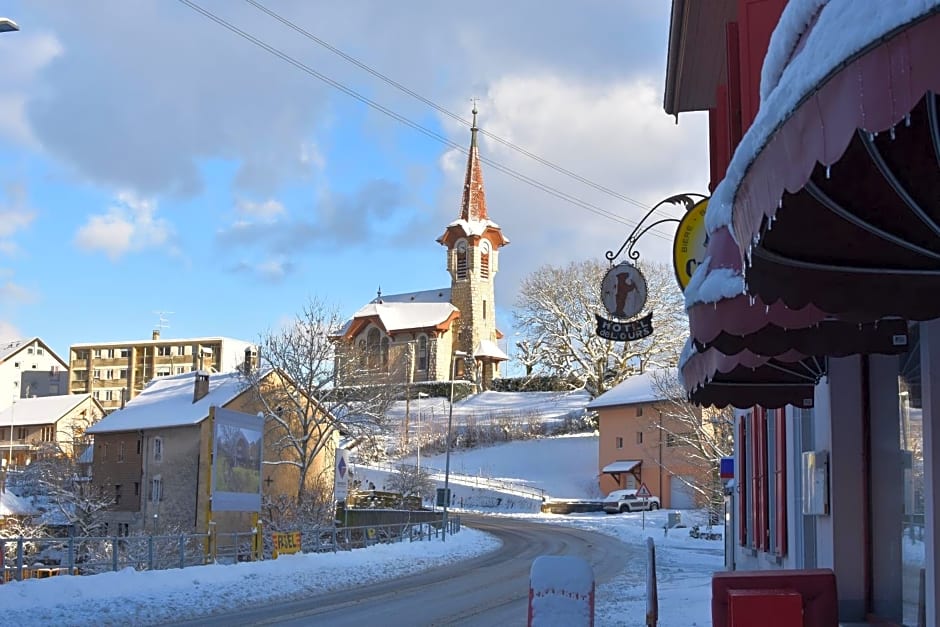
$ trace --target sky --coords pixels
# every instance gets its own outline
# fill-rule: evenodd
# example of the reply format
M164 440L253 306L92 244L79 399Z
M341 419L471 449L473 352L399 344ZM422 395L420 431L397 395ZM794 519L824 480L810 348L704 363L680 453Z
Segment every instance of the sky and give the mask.
M465 527L457 534L448 536L446 543L422 542L382 545L347 552L284 556L274 560L225 566L212 565L188 568L182 578L177 570L144 572L124 571L84 577L55 577L0 585L0 603L8 620L21 624L101 625L103 620L115 624L147 624L259 604L271 599L322 592L392 578L499 549L499 541L487 534ZM662 532L669 512L663 511L609 516L602 513L567 515L521 513L507 505L513 495L476 487L476 493L502 494L501 506L477 509L504 516L515 516L547 524L574 526L617 537L630 544L644 545L648 536L656 542L660 621L662 627L690 627L710 624L710 580L712 572L723 569L723 542L690 538L687 528ZM484 467L495 476L528 484L554 485L572 498L592 496L585 489L597 468L596 436L590 435L514 442L452 454L455 468ZM635 570L627 564L622 574L596 588L595 624L607 626L635 625L646 609L645 586L637 588ZM704 521L704 512L682 511L682 521L689 526ZM355 471L380 481L382 472L359 466ZM469 494L465 483L455 484L455 493ZM593 443L593 459L584 447ZM262 578L266 586L250 585ZM215 594L204 594L211 586ZM60 604L52 599L68 599Z
M4 77L0 94L0 339L38 335L63 357L72 343L144 339L160 324L165 337L229 336L250 341L292 319L310 298L319 298L349 315L382 290L385 294L448 286L444 250L435 240L458 214L472 99L478 99L479 128L618 195L604 193L484 135L479 138L482 157L591 205L591 210L557 197L483 164L489 212L512 242L502 252L496 283L498 324L512 343L512 309L520 281L543 265L594 258L618 249L646 208L675 193L707 191L706 122L699 114L684 116L678 125L661 110L670 3L642 1L559 3L547 11L542 2L394 3L366 0L311 4L297 0L260 3L308 33L309 38L246 2L126 0L75 3L62 0L11 0L1 8L22 30L0 35ZM639 245L645 259L667 261L673 229L664 224ZM460 122L379 79L313 40L319 39L464 121ZM185 4L193 2L241 31L237 35ZM363 103L363 98L427 131L422 133Z

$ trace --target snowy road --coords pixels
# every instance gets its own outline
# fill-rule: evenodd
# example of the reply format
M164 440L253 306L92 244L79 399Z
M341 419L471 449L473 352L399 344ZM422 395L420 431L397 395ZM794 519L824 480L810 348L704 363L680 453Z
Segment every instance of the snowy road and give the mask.
M645 555L643 546L630 546L613 538L587 531L528 522L518 519L463 515L463 523L499 537L503 544L500 550L457 564L427 571L403 578L289 602L260 606L254 609L201 618L188 624L211 625L305 625L316 624L357 627L367 624L394 625L526 625L529 569L534 558L540 555L575 555L584 557L593 565L597 582L602 584L626 567L635 573L635 585L641 585L645 575Z

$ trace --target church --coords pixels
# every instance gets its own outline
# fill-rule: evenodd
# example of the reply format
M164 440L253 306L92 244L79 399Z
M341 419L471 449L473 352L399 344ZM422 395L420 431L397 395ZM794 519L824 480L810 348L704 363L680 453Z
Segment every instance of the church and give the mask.
M444 232L436 241L446 249L446 265L451 284L444 288L389 295L378 293L377 297L357 311L334 338L337 342L336 372L339 386L380 380L402 383L449 381L452 376L475 381L481 389L489 389L493 379L499 375L499 364L509 358L496 344L502 335L496 327L494 282L499 266L499 250L509 242L498 225L489 219L477 140L477 110L474 106L471 138L459 217L446 226Z

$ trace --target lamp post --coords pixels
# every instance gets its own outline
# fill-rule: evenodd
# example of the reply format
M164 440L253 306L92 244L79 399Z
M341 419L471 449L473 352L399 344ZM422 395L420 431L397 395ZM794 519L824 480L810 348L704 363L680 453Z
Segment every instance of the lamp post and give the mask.
M455 351L452 358L451 374L450 397L448 419L446 437L445 469L444 503L443 514L442 541L446 541L446 532L448 521L448 509L450 500L449 485L449 473L452 430L453 408L457 358L466 358L470 354L460 351Z

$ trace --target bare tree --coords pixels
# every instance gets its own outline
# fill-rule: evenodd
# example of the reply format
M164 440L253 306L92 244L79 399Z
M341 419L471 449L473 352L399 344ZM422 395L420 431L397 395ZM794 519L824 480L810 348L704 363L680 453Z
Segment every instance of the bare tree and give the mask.
M646 338L631 342L613 342L596 336L595 313L605 315L601 297L601 281L609 268L606 263L595 260L573 262L564 267L543 266L523 280L514 313L515 322L524 338L519 344L525 345L527 362L542 374L558 376L575 376L591 391L599 395L632 374L644 372L648 368L676 365L688 329L683 300L670 268L662 264L653 263L641 264L648 286L648 298L645 311L653 311L653 334Z
M435 485L431 479L428 471L409 464L402 464L397 467L397 472L389 475L387 487L390 491L400 493L403 497L427 495L433 493Z
M683 451L682 463L696 468L694 473L674 472L667 461L659 460L664 469L684 482L695 492L708 509L710 522L716 523L720 518L723 507L723 488L719 473L719 461L721 457L729 456L733 454L734 412L729 406L723 409L701 408L690 402L684 389L674 375L675 371L670 369L654 373L652 377L654 388L662 400L656 406L661 418L655 426L661 433L662 441L671 442Z
M261 336L259 350L262 363L258 369L246 370L245 378L263 407L266 416L265 439L279 454L279 459L265 464L292 466L297 470L297 502L302 503L307 499L309 486L321 480L315 473L325 465L332 471L333 447L338 436L348 436L361 439L374 438L384 427L386 410L392 399L392 385L379 383L343 388L335 386L336 343L334 338L344 322L338 310L317 299L311 299L291 324L279 330L266 332Z

